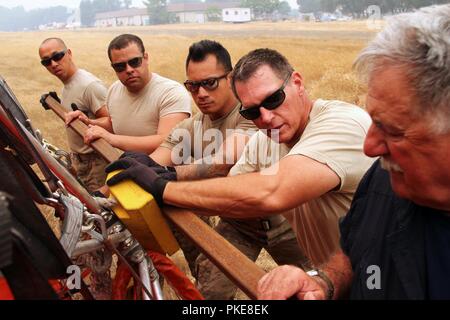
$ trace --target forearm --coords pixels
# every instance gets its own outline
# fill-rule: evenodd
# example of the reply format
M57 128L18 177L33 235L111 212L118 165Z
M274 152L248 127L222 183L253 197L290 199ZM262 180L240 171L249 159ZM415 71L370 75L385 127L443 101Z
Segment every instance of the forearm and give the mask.
M100 126L106 130L111 133L113 132L112 124L110 118L111 117L102 117L94 119L89 119L89 124L94 125Z
M109 134L106 138L107 142L108 142L113 146L119 149L126 151L130 150L135 151L140 151L144 152L148 154L152 153L163 141L164 137L160 135L144 136L128 136L113 134Z
M334 286L334 292L333 299L341 299L346 298L350 290L353 274L351 263L348 257L344 254L342 250L340 250L332 256L328 263L321 268L324 273L329 277Z
M177 174L177 180L181 181L186 180L196 180L207 179L211 178L224 177L228 175L228 173L232 166L232 164L192 164L190 165L183 165L175 167Z
M169 182L166 187L163 196L164 202L171 205L199 211L205 215L218 215L235 218L250 218L263 216L277 213L276 206L272 200L272 197L276 188L277 181L263 176L257 173L241 176L237 176L204 180L200 181L182 182ZM257 192L255 192L255 185L259 186Z

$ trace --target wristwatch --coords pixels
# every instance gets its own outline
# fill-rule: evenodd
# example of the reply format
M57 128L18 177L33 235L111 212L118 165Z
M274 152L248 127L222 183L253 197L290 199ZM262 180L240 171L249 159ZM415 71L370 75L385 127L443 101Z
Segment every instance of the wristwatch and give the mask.
M333 298L334 292L334 286L332 282L324 272L323 272L319 269L315 270L311 270L305 273L312 277L318 277L320 278L326 283L327 289L325 293L326 295L326 300L330 300Z

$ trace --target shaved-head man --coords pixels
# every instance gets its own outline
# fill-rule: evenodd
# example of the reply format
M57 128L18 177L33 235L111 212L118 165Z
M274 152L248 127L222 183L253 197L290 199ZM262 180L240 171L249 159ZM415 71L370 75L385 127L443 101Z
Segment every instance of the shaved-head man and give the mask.
M109 119L107 110L105 104L107 89L103 83L96 77L85 70L77 68L74 62L72 52L60 38L48 38L43 41L39 48L39 55L41 60L41 64L53 75L57 77L64 85L61 95L61 103L69 112L70 119L80 116L93 119L98 118ZM83 139L76 134L70 127L67 131L68 140L71 151L71 159L77 173L77 177L85 186L91 192L103 185L106 177L104 171L104 169L107 163L89 146L84 144ZM78 111L72 112L72 104L77 105Z

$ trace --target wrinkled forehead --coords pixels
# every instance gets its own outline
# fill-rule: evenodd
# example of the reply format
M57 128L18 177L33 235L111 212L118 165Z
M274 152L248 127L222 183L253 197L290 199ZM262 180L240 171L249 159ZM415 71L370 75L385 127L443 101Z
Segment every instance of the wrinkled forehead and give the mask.
M236 91L241 101L246 100L245 98L250 95L257 98L257 100L266 97L270 94L279 89L283 82L283 80L274 72L270 66L266 65L262 65L257 69L245 80L236 80L235 85Z
M403 67L391 67L389 68L379 69L371 73L371 74L368 80L368 89L366 101L366 107L370 109L376 106L381 108L398 110L404 113L404 116L411 117L419 115L420 100L418 96L415 88L407 73L407 70Z

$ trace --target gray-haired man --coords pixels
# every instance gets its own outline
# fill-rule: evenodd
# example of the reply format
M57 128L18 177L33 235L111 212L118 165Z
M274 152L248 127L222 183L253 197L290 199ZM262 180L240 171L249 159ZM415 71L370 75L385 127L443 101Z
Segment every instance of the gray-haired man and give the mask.
M341 224L341 249L322 267L322 277L310 277L298 268L285 266L275 269L260 281L259 297L263 299L283 299L295 295L300 299L348 298L357 299L450 299L450 177L450 21L450 5L429 8L393 17L387 27L360 54L355 63L356 68L368 83L367 109L373 121L365 141L364 152L371 157L381 157L366 174L355 195L350 211Z

